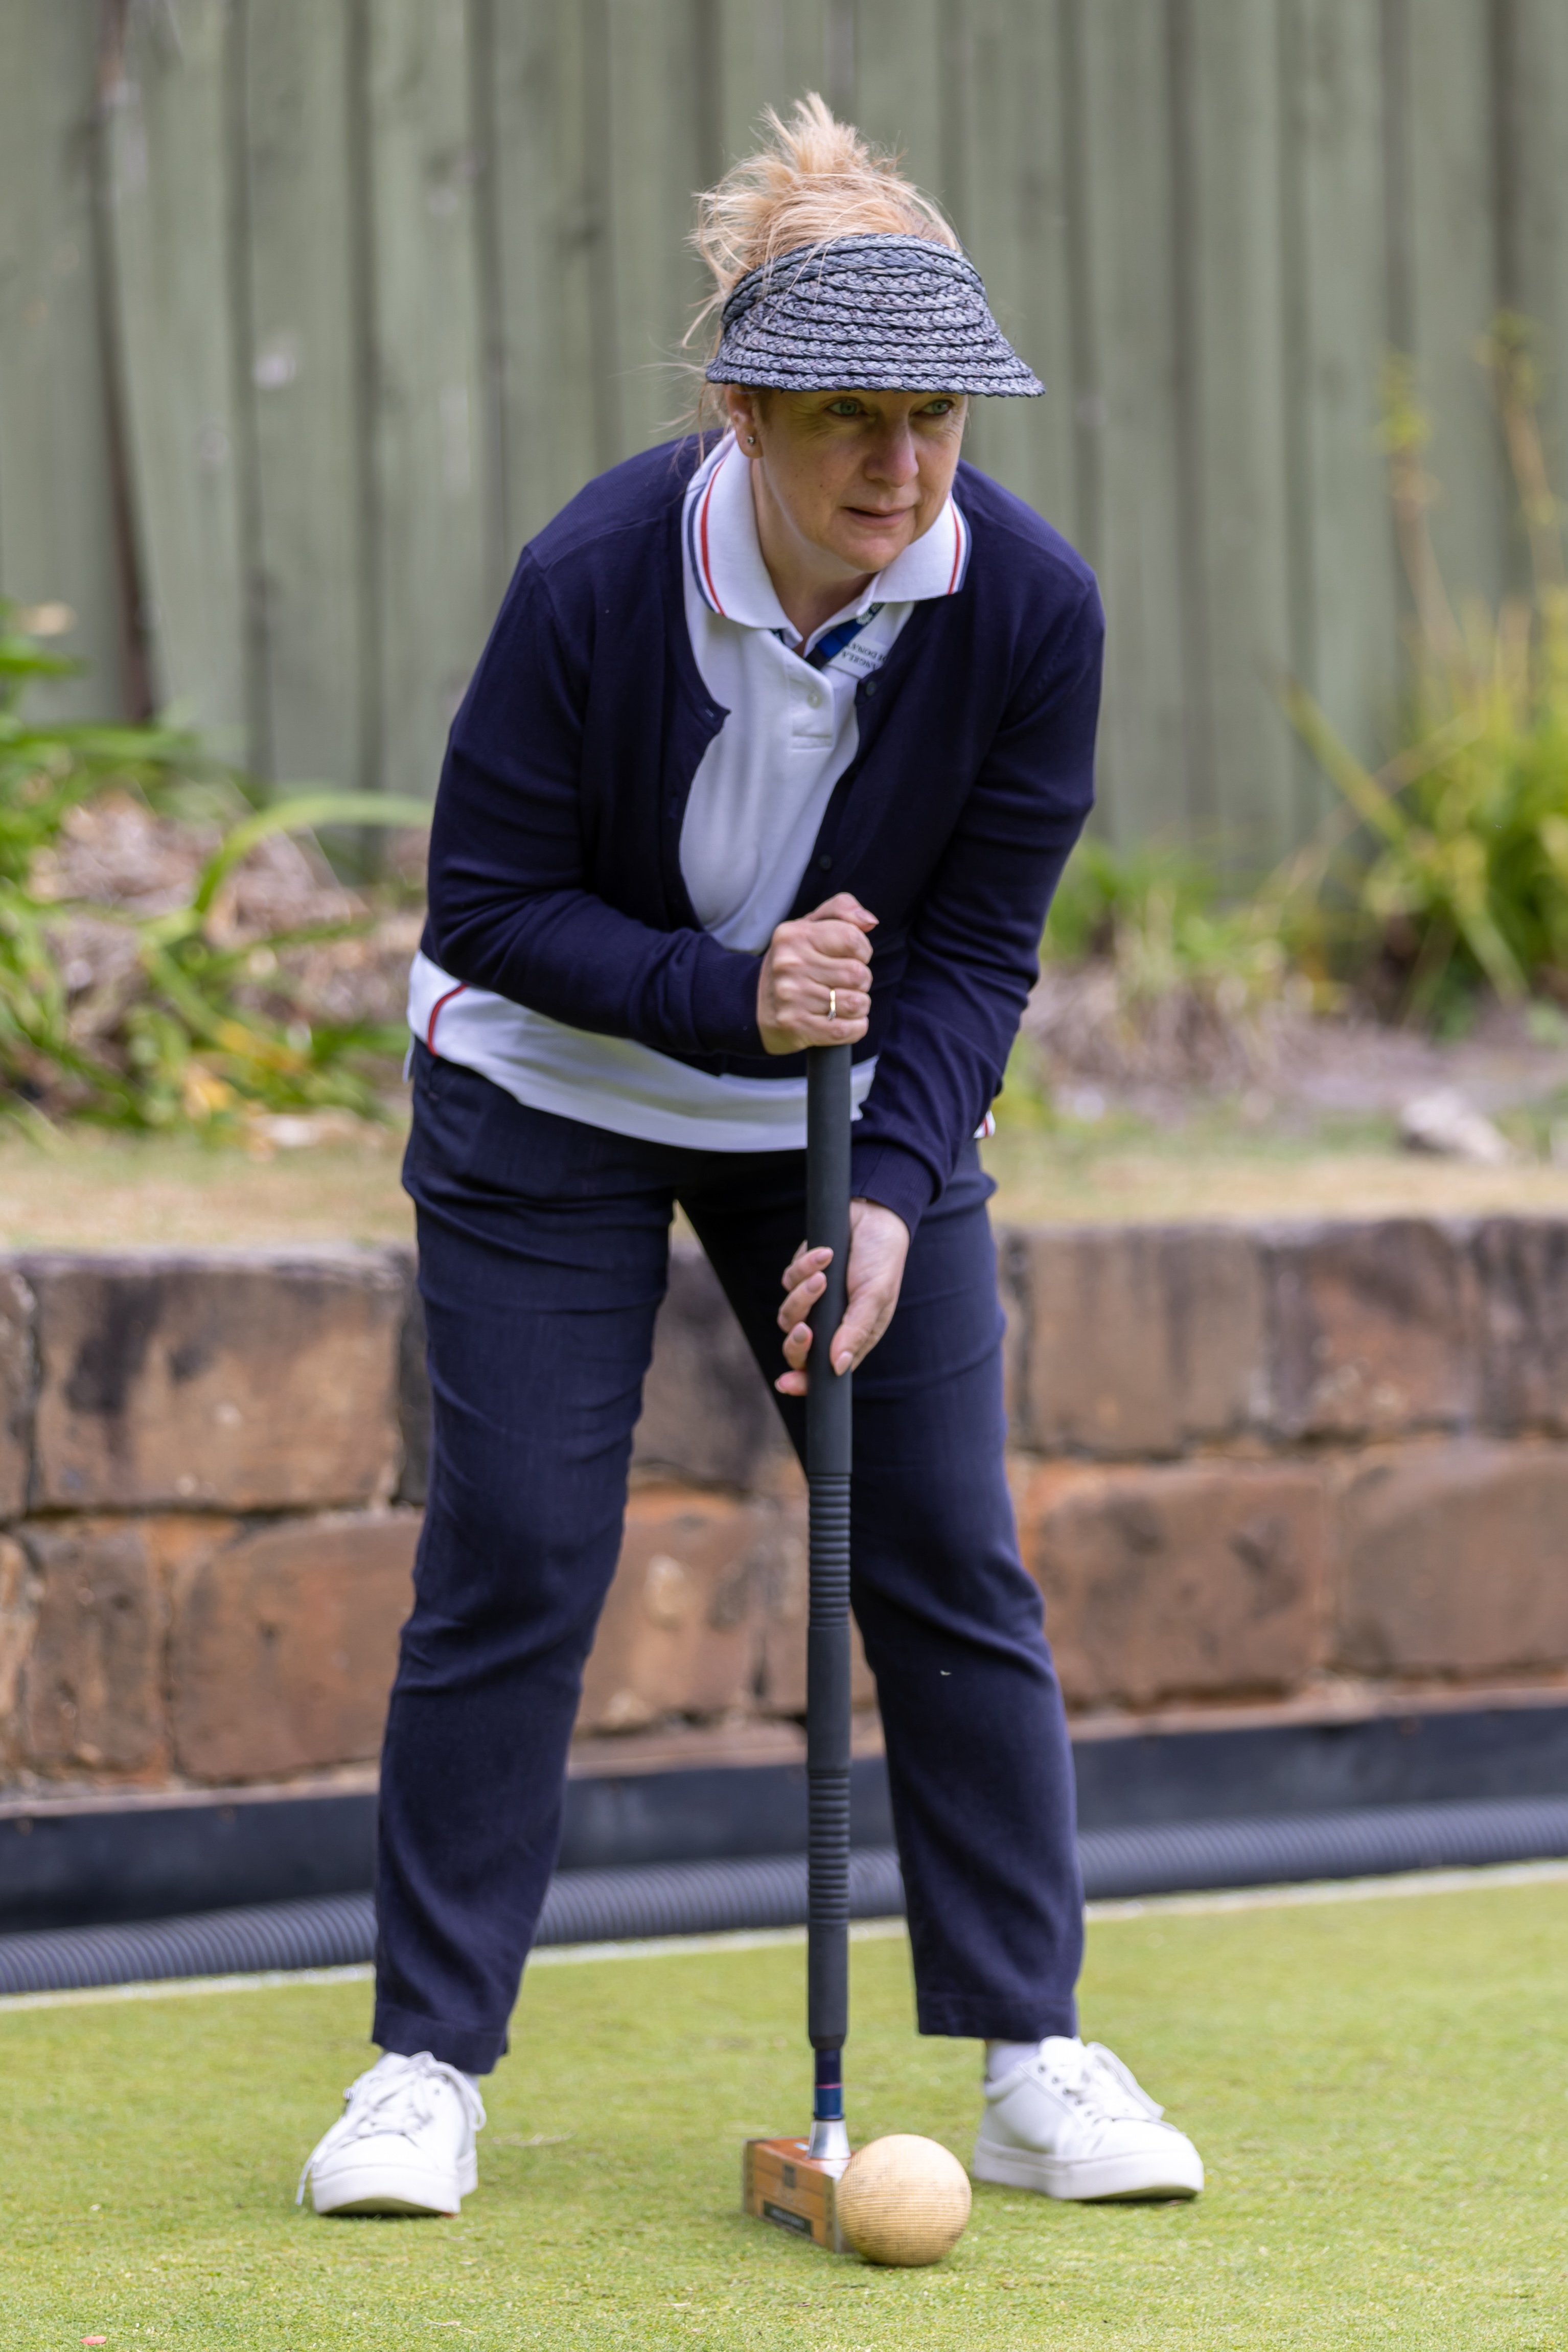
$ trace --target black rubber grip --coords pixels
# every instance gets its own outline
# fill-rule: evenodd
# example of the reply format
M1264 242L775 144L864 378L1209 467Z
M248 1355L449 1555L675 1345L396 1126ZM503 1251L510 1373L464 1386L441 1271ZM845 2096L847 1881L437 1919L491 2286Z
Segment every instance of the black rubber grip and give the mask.
M808 1056L807 1239L833 1251L825 1294L813 1314L806 1420L809 1487L809 1614L807 1642L808 1917L807 2016L809 2038L816 2051L839 2049L847 2032L849 1881L849 1778L851 1709L850 1564L851 1375L834 1372L826 1349L845 1313L848 1256L851 1108L850 1048L815 1049Z

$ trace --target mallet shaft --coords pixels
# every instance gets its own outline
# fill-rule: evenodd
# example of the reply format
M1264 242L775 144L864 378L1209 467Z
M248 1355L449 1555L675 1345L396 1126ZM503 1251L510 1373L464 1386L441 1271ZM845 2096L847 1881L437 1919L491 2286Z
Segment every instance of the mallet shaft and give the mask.
M837 2059L847 2031L850 1691L849 1570L850 1567L851 1375L833 1371L827 1346L845 1312L849 1234L851 1099L851 1048L843 1045L812 1049L807 1055L807 1234L809 1244L833 1250L825 1292L810 1319L813 1332L806 1410L810 1576L807 1664L808 1889L808 2032L817 2057L815 2115L825 2121L843 2114Z

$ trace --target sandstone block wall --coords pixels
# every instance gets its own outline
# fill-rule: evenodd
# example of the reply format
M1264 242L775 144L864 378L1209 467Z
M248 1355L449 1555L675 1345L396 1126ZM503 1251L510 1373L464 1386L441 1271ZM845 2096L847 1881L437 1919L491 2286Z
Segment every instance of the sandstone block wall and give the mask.
M1568 1686L1568 1220L1033 1231L1001 1236L1013 1476L1025 1561L1040 1586L1069 1705L1089 1718L1259 1706L1299 1712L1398 1704L1405 1696ZM0 1783L26 1789L105 1783L208 1785L315 1775L374 1758L427 1478L427 1404L412 1263L398 1250L20 1257L0 1264ZM725 1726L797 1715L805 1705L805 1490L758 1373L700 1255L678 1249L639 1429L623 1555L586 1675L579 1730L590 1741L677 1722ZM856 1696L869 1709L875 1694L860 1660Z
M1082 1708L1345 1696L1346 1682L1457 1688L1490 1680L1553 1681L1568 1661L1568 1223L1502 1218L1466 1224L1410 1220L1299 1228L1048 1231L1006 1237L1003 1284L1012 1309L1012 1421L1023 1463L1017 1493L1026 1558L1041 1586L1069 1701Z

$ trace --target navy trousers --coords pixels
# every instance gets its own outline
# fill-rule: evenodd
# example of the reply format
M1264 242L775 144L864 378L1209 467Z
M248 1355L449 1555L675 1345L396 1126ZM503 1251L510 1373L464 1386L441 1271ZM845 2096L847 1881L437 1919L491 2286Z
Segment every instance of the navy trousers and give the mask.
M666 1280L671 1211L683 1207L770 1381L780 1370L780 1276L804 1233L805 1153L722 1154L652 1145L523 1107L487 1079L417 1048L405 1184L416 1203L434 1415L428 1507L385 1737L381 1790L375 2042L396 2053L425 2051L476 2074L496 2063L559 1844L565 1766L584 1663L617 1559L633 1429ZM922 2032L1022 2041L1076 2031L1074 1990L1083 1947L1070 1749L1037 1591L1020 1562L1005 1473L1000 1318L985 1178L972 1147L943 1197L921 1224L890 1330L856 1374L852 1601L879 1698ZM804 1407L780 1400L791 1439L804 1446Z

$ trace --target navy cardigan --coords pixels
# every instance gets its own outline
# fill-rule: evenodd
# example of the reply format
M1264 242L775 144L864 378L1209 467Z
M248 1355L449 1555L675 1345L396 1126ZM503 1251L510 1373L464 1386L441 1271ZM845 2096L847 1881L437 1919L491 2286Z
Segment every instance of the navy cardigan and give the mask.
M523 551L489 640L454 722L434 814L425 951L456 978L586 1031L626 1037L706 1069L769 1078L799 1074L805 1057L764 1055L755 1017L759 958L723 948L699 927L679 869L681 824L695 770L729 714L709 696L695 663L684 613L680 522L684 490L700 452L691 439L632 458L589 484ZM871 1026L856 1055L880 1059L855 1137L853 1187L916 1226L1000 1088L1052 893L1090 806L1103 625L1093 573L1033 510L966 464L954 491L973 532L968 574L954 596L918 604L882 668L858 686L857 755L834 791L793 913L847 888L874 913Z

